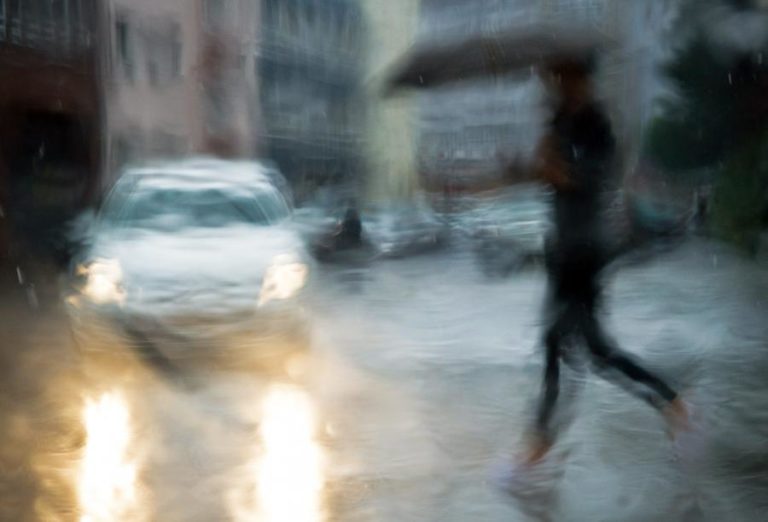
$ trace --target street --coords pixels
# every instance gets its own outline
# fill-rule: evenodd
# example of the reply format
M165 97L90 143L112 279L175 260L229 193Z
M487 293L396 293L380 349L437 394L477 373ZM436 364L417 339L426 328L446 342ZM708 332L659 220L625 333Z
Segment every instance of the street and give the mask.
M760 521L768 508L768 414L765 410L768 326L768 273L718 245L693 238L680 247L612 274L607 289L606 326L620 344L679 385L693 409L693 428L677 456L656 411L591 373L574 403L577 415L557 449L568 457L546 482L542 496L525 499L502 494L494 484L493 470L516 455L539 389L541 366L538 341L545 274L533 267L506 279L486 279L461 249L349 269L321 268L314 277L308 308L312 323L311 347L286 361L284 378L242 370L190 369L195 386L187 386L154 371L117 346L115 356L91 365L78 350L62 305L31 308L21 294L5 293L0 398L0 521L194 521L333 522L562 520L567 521Z
M768 522L768 60L768 0L317 0L0 0L0 522Z

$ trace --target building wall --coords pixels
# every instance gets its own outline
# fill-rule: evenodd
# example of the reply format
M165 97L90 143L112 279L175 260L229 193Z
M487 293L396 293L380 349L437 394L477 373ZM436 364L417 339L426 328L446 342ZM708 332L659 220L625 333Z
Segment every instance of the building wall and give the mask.
M194 150L202 139L200 98L196 81L196 67L200 44L198 10L193 2L182 0L110 0L106 19L108 39L105 49L108 66L105 78L107 98L107 136L109 141L110 169L115 177L117 169L127 162L140 160L148 156L182 154Z
M456 177L463 178L467 177L490 178L497 177L503 165L516 160L524 161L528 159L541 133L543 117L542 102L533 82L499 80L494 82L480 82L450 88L424 96L421 115L421 133L418 160L421 174L430 185L441 179Z
M362 5L366 20L365 71L367 118L364 137L365 147L367 190L368 196L375 200L410 197L418 186L415 158L417 143L416 102L410 97L381 99L381 81L388 67L412 45L416 36L419 0L391 0L384 2L377 0L363 0Z
M128 162L160 157L171 157L189 154L211 154L228 157L249 157L255 152L258 121L256 81L254 69L257 42L258 0L109 0L105 21L108 46L105 50L107 66L106 104L109 163L108 168L114 178L119 167Z
M260 115L258 99L257 56L260 51L261 0L202 0L201 27L202 40L199 84L202 89L203 121L203 142L200 147L203 152L229 157L251 156L259 150L258 133L260 126Z
M653 100L661 88L657 72L677 2L673 0L649 0L645 2L630 0L542 0L536 3L519 0L423 0L419 28L419 39L424 40L455 37L460 34L492 31L498 27L541 23L566 24L576 23L594 28L615 41L615 49L604 57L597 83L600 96L607 105L621 143L625 168L629 169L638 155L644 126L653 113ZM470 175L484 177L497 176L502 162L518 157L525 159L533 151L546 116L543 93L536 79L524 82L499 79L448 88L422 98L421 144L419 158L422 173L428 176Z
M360 137L364 111L361 93L361 60L360 43L363 37L362 17L357 2L350 0L264 0L262 4L262 35L259 67L260 93L264 138L267 148L266 154L275 161L294 186L300 198L322 184L356 183L361 173L361 156Z
M452 183L459 180L498 177L502 164L521 156L529 155L541 131L541 101L533 82L498 78L447 86L420 96L419 148L417 158L420 175L428 185ZM507 25L532 23L542 8L531 9L531 3L520 0L422 0L417 38L422 42L457 38L464 35L488 32Z

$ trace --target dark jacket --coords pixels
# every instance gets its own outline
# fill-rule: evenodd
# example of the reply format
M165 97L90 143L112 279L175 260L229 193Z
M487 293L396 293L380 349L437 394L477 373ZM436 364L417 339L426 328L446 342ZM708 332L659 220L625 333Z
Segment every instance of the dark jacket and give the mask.
M574 112L558 111L550 123L550 132L555 138L557 150L568 166L568 186L556 188L554 195L554 231L548 246L547 261L556 294L559 298L593 299L598 294L597 277L609 259L604 231L602 202L605 187L610 181L612 160L615 152L615 142L609 121L599 105L591 103Z

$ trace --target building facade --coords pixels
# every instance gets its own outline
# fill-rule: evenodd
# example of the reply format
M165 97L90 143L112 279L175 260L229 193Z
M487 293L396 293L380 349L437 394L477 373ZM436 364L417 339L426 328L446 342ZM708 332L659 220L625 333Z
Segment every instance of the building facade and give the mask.
M674 0L650 0L644 3L628 0L543 0L534 3L520 0L422 0L419 29L419 40L452 38L463 33L491 32L500 27L548 23L555 25L578 24L601 32L616 42L615 48L602 61L597 83L600 96L607 105L622 147L624 164L628 170L638 157L644 126L653 113L653 101L661 89L657 71L678 2ZM501 167L511 161L527 162L543 129L546 112L544 93L536 78L531 77L529 81L499 79L446 88L422 97L419 158L420 171L427 179L474 178L493 178L499 176Z
M255 69L259 15L259 0L109 0L104 15L106 42L105 55L107 164L104 168L114 176L124 163L151 158L181 156L187 154L210 154L226 157L251 157L256 150L259 115L257 108L257 83Z
M453 185L470 181L481 183L498 176L503 162L520 155L529 154L540 132L540 113L533 83L503 78L451 85L426 93L420 97L419 147L417 157L420 176L427 186ZM442 39L453 39L463 35L491 32L495 29L517 23L531 23L539 8L533 9L530 2L515 0L422 0L419 19L418 36L419 41L438 41Z
M264 154L275 161L294 187L300 199L320 185L357 184L362 170L361 129L365 118L361 85L361 43L363 36L362 16L359 4L351 0L263 0L260 54L258 70L263 128Z
M261 0L0 0L0 205L0 254L6 256L24 238L56 236L60 225L97 200L112 185L125 163L192 154L209 154L224 157L252 157L258 150L259 121L257 64Z

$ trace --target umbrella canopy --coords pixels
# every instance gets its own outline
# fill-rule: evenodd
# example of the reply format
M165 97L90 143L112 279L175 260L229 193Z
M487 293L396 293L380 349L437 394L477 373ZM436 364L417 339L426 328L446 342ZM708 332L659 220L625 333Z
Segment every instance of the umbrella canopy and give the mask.
M394 66L385 83L385 96L403 88L430 88L457 81L510 74L544 63L556 60L586 58L609 48L612 43L607 36L594 29L559 28L538 26L526 28L511 28L487 34L469 36L454 40L429 42L416 46Z

